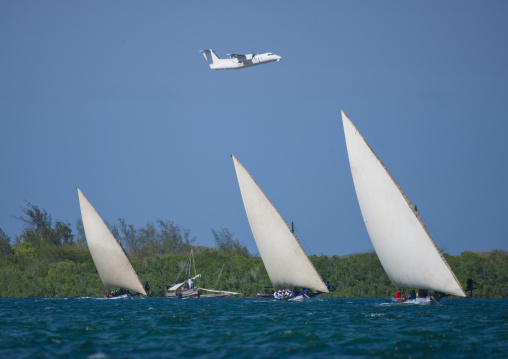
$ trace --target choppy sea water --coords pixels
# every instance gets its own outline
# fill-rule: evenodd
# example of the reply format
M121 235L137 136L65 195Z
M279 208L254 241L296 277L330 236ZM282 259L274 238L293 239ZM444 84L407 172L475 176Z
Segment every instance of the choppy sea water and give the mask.
M273 300L246 298L223 299L219 298L186 299L142 298L131 300L110 300L99 298L0 298L0 358L49 358L62 357L85 358L158 358L162 357L183 358L272 358L293 357L297 358L370 357L508 357L508 300L444 299L440 306L432 306L391 303L388 299L315 299L305 302L277 302Z

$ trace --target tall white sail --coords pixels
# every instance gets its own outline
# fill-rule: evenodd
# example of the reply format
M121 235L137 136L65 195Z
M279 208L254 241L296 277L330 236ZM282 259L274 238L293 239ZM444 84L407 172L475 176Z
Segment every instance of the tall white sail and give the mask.
M136 273L119 244L102 219L87 199L79 188L77 188L83 224L84 229L89 249L104 286L108 290L111 288L122 288L132 290L145 295L147 295Z
M288 225L251 176L236 158L232 155L242 197L245 208L254 238L270 279L275 289L299 287L327 293L328 289L305 253L297 238L290 230Z
M342 110L342 118L351 170L357 197L365 224L372 243L385 271L392 282L397 288L403 287L429 289L459 296L466 296L464 291L451 269L436 246L417 212L397 183L344 112Z

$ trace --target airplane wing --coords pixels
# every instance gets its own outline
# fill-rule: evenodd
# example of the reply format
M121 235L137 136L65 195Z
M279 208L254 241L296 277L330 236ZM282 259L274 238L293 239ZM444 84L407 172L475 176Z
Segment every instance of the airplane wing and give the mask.
M236 58L240 60L245 60L247 58L246 55L232 54L228 54L228 56L230 56L232 58Z

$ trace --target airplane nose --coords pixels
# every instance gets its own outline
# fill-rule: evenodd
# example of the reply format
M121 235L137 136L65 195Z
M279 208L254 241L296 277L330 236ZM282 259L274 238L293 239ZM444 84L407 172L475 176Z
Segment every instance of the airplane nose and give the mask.
M279 61L283 58L281 56L277 56L277 60L275 61Z

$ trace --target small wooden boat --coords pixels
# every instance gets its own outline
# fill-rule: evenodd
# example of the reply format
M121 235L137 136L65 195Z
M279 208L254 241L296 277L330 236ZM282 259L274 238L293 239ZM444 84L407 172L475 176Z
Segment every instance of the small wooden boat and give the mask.
M194 280L200 278L202 274L197 274L195 268L195 261L194 264L194 276L191 276L191 270L194 261L193 250L191 250L188 265L188 278L193 280L186 280L177 284L165 285L166 288L165 293L167 298L230 298L230 295L239 295L240 293L230 291L226 291L196 287L193 286ZM185 266L178 276L176 281L178 281L182 271L187 268ZM222 273L223 266L216 283L217 284Z

